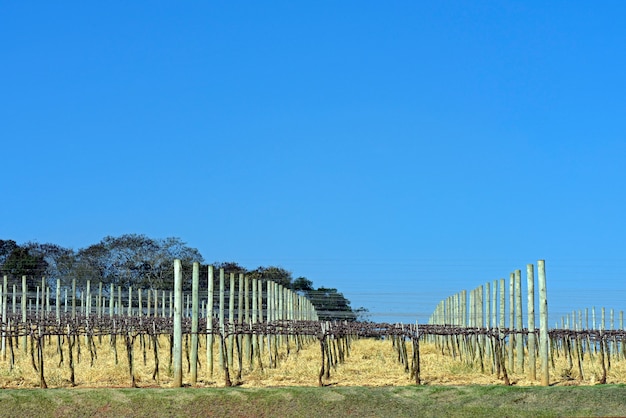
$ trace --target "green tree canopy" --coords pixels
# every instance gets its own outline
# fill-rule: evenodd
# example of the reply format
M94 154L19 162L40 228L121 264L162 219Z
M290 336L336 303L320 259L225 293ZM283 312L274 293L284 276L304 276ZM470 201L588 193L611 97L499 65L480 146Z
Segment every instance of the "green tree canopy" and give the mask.
M357 316L350 306L350 301L334 288L319 287L317 290L309 290L305 291L305 296L309 299L316 309L318 316L320 320L340 320L355 321Z

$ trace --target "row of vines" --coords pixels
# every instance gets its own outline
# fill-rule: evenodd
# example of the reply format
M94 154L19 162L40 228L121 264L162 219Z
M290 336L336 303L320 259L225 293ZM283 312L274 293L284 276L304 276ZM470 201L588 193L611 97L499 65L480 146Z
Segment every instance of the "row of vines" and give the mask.
M469 292L463 290L440 302L428 322L439 325L448 332L431 337L442 353L458 359L473 367L479 367L482 373L494 373L507 384L511 384L508 375L514 372L527 374L529 380L536 381L539 375L542 385L550 385L549 373L556 373L565 380L586 380L585 359L599 364L601 371L596 383L606 383L607 373L616 362L626 361L626 350L623 311L619 313L619 329L614 329L614 310L610 310L610 326L606 327L606 310L602 307L600 324L596 320L595 307L591 311L591 326L589 322L589 309L575 311L569 316L561 318L561 328L548 329L547 293L544 261L540 259L538 263L539 295L535 293L536 285L534 264L528 264L526 270L526 298L523 297L521 270L516 270L510 274L508 284L502 279L486 283ZM556 372L556 359L565 359L566 366ZM536 329L536 308L538 300L540 311L540 328ZM539 362L540 374L536 368Z

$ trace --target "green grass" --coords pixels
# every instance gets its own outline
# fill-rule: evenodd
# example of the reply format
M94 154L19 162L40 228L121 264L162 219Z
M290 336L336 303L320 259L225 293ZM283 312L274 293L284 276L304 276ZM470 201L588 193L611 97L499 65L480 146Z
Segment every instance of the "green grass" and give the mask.
M93 416L156 417L164 416L207 417L305 417L309 418L335 416L376 417L454 416L459 417L503 416L526 417L580 416L626 416L626 385L609 385L566 387L447 386L446 386L426 386L381 387L326 387L322 388L300 387L275 388L149 389L36 389L0 390L0 416L76 417Z

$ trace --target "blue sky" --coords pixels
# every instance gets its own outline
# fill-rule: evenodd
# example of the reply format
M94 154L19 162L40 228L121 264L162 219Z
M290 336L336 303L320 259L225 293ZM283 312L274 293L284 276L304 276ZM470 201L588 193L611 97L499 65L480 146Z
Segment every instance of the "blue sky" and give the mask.
M20 2L3 2L0 7L1 79L0 111L1 173L0 238L55 243L76 249L96 243L105 236L137 233L159 238L174 236L199 249L207 261L235 261L247 267L279 265L322 286L339 288L356 306L368 307L376 320L425 321L441 298L499 278L540 259L546 259L551 317L593 306L626 310L625 186L626 126L626 5L620 1L488 2L329 1L313 2Z

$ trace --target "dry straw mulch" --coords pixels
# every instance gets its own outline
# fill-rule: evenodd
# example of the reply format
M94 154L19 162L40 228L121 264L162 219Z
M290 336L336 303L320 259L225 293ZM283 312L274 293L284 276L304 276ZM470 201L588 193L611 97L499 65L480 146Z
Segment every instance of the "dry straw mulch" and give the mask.
M415 384L399 360L391 342L387 340L361 339L352 342L350 353L345 362L331 369L330 378L323 381L327 386L402 386ZM238 361L235 357L231 375L233 383L246 387L317 386L320 367L320 345L315 341L296 352L293 343L289 355L282 346L279 356L278 367L268 368L267 357L262 357L263 369L256 362L251 370L249 363L244 362L242 379L235 379ZM82 340L80 358L75 354L75 387L130 387L130 379L126 349L121 340L117 344L117 363L108 337L95 338L96 354L92 364L91 354ZM422 342L420 350L422 384L435 385L502 385L503 381L491 372L489 361L485 361L485 373L481 373L477 362L472 363L445 355L433 344ZM139 338L134 345L134 373L137 387L171 387L172 377L169 368L169 341L161 337L159 351L160 371L158 379L153 379L154 359L151 347L147 345L145 358ZM0 386L4 388L39 388L39 374L34 370L29 345L26 350L22 347L14 348L15 362L11 368L8 351L6 358L0 358ZM551 371L551 382L558 385L588 385L597 383L601 374L599 358L586 356L584 366L584 377L580 379L576 370L569 369L566 359L562 356L555 359L555 366ZM45 377L48 387L70 387L67 344L63 345L64 361L61 365L55 336L45 348ZM198 387L224 387L224 377L218 362L218 350L214 349L215 364L212 377L207 367L206 348L203 343L199 351ZM626 381L626 361L613 358L606 383L622 383ZM527 372L508 372L512 384L523 386L539 385L538 381L528 380ZM184 358L184 384L189 385L188 361Z

